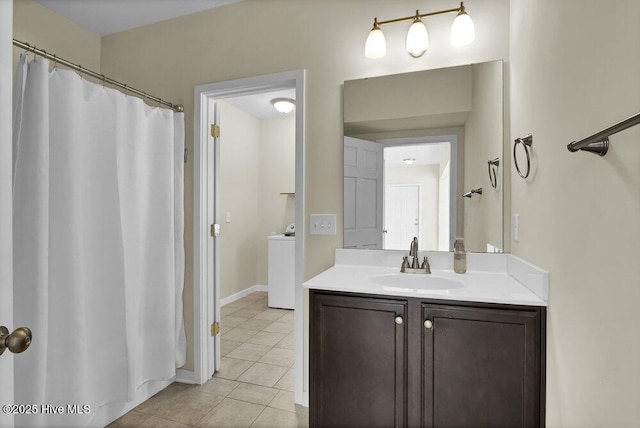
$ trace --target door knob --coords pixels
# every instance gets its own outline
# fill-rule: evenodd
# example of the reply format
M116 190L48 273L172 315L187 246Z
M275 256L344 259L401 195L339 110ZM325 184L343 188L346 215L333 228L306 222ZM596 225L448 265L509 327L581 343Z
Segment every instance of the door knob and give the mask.
M425 328L430 329L433 327L433 322L430 320L428 319L424 321L424 324Z
M8 329L4 326L0 326L0 354L1 356L7 347L12 353L20 353L25 351L30 346L32 337L32 333L30 329L26 327L21 327L15 330L10 335Z
M395 323L399 325L403 323L403 317L401 316L397 316L395 319Z

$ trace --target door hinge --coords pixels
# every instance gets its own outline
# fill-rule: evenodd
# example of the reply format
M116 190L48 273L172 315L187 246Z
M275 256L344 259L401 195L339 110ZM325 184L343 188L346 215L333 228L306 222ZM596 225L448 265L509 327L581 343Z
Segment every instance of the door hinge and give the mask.
M220 134L220 128L219 126L215 124L211 124L211 136L215 138L219 138Z
M220 323L218 322L213 322L215 323L211 324L211 336L216 336L220 331Z
M218 224L211 224L210 233L210 234L212 237L216 237L220 235L220 225Z

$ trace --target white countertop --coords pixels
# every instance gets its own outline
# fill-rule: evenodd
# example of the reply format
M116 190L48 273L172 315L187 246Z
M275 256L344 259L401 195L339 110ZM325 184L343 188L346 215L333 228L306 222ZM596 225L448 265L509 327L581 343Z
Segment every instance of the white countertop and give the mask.
M420 298L538 306L547 306L548 284L548 273L516 257L505 254L467 254L469 270L464 274L456 274L451 268L448 258L452 258L452 253L420 253L420 260L423 255L428 255L432 268L432 274L402 274L401 285L386 283L385 275L392 275L391 282L399 275L401 261L406 252L396 251L344 250L340 249L336 251L336 262L334 266L305 282L303 287L310 289ZM457 282L453 288L434 289L421 287L421 282L427 283L439 280ZM406 275L408 283L402 284ZM395 261L398 266L389 266Z

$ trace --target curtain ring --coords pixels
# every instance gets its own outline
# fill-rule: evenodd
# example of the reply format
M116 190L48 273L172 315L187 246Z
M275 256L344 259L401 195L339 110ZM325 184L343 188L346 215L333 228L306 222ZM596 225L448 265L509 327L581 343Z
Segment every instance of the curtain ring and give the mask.
M79 74L81 78L81 80L85 80L83 78L83 69L81 65L78 65L79 73Z
M521 138L517 138L513 141L515 142L513 152L514 163L517 171L520 176L524 179L528 178L530 171L530 149L532 146L532 134L529 134ZM518 161L516 155L516 151L518 144L522 144L526 154L527 163L526 172L525 174L522 173L519 167Z
M492 188L497 189L497 169L499 165L499 158L495 158L495 159L488 161L488 170L490 181ZM492 168L493 165L496 168Z
M105 86L106 81L106 77L103 73L101 76L102 84L103 89Z
M55 54L53 54L54 65L53 66L53 70L56 70L57 68L57 55Z
M28 45L30 49L29 50L33 53L34 57L34 61L36 60L37 56L35 48L36 47L28 44L26 45Z

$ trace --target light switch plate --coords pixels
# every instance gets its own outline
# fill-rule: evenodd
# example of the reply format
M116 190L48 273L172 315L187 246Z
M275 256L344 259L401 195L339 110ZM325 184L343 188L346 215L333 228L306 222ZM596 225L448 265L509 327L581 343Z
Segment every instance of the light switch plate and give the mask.
M336 235L336 214L310 214L310 235Z

